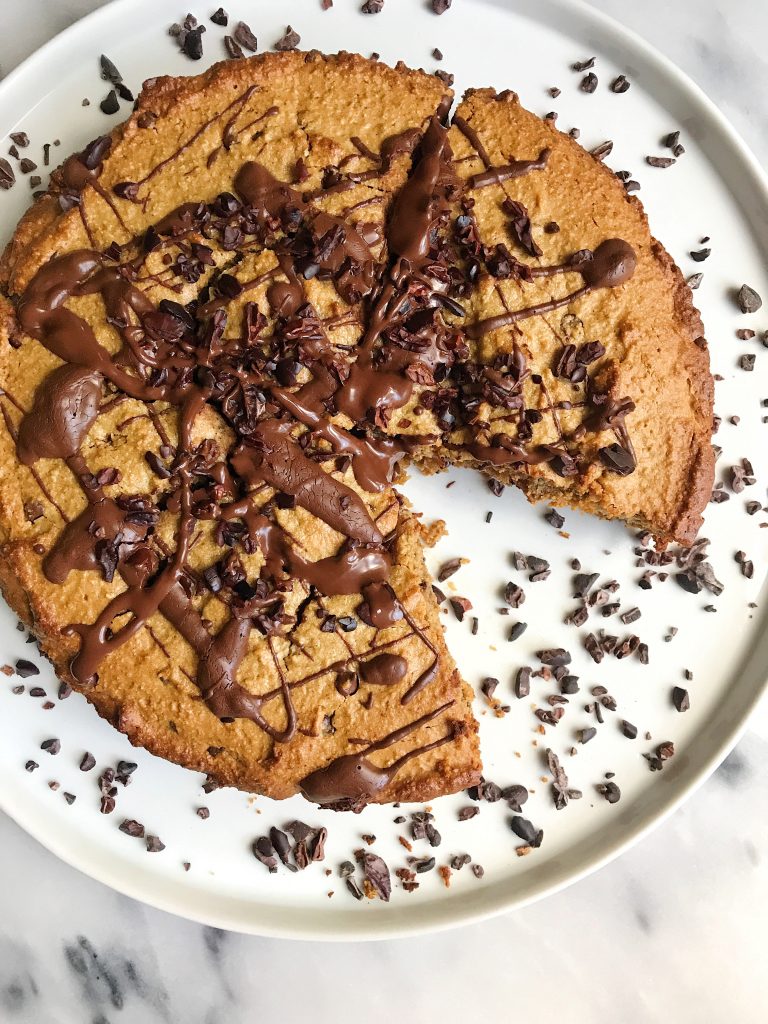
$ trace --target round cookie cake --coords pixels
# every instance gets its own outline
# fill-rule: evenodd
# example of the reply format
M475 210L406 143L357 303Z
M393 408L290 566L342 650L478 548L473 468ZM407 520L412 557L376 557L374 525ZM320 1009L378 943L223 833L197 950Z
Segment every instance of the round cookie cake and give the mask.
M452 93L434 76L349 55L287 52L225 63L196 78L159 78L146 82L130 120L65 161L20 224L0 263L0 474L0 580L6 599L34 633L57 671L135 744L233 786L282 799L297 792L324 806L357 811L369 802L428 800L478 783L481 765L471 692L447 650L422 549L433 538L395 488L408 463L432 472L451 462L475 467L539 500L574 507L649 530L660 543L694 541L712 485L712 380L699 317L678 269L650 233L641 207L609 170L550 124L523 110L512 92L471 91L452 115Z

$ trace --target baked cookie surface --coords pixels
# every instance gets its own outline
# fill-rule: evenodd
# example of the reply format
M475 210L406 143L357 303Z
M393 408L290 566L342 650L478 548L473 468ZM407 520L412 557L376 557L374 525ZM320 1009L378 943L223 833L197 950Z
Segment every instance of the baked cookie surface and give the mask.
M698 316L675 266L649 234L641 209L606 168L518 105L512 94L471 93L447 127L451 95L435 77L346 55L283 53L218 65L200 77L147 82L130 121L67 160L20 224L0 263L0 378L5 429L0 436L0 578L7 601L36 634L57 671L136 744L227 784L281 798L299 792L324 805L355 810L372 801L427 800L477 783L481 766L471 696L446 647L422 552L424 531L394 486L409 459L428 468L466 461L541 498L649 528L660 540L693 540L711 487L711 384Z

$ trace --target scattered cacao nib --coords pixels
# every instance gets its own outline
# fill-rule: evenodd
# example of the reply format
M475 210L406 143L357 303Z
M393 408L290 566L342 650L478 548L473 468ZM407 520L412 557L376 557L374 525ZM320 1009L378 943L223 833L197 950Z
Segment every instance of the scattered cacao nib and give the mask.
M146 850L150 853L162 852L165 848L165 845L156 835L146 834Z
M687 279L687 283L690 289L694 290L698 289L700 285L703 278L703 273L697 273L692 275Z
M362 867L366 881L370 883L377 896L384 902L388 902L391 894L391 880L389 870L384 860L378 855L364 851L361 858Z
M536 848L540 847L543 839L543 830L537 829L530 821L521 816L517 815L511 818L509 823L512 830L519 838L532 847Z
M242 49L231 35L225 35L224 40L225 48L230 59L244 59L245 55Z
M219 26L226 27L229 19L226 11L220 6L210 17L211 22Z
M613 93L622 94L628 91L631 84L625 75L621 74L610 83L610 88Z
M691 251L689 255L694 261L699 263L705 261L711 254L711 248L701 248L703 249Z
M611 140L607 140L590 150L591 155L597 159L603 160L613 152L613 143Z
M439 61L443 61L443 52L437 47L433 49L432 54L433 59Z
M675 164L677 160L673 157L646 156L646 163L651 166L657 168L665 169Z
M23 174L27 174L37 169L37 164L29 158L23 158L19 163L19 169Z
M133 819L124 819L118 827L120 831L133 838L144 838L145 834L145 828L141 823Z
M321 4L321 10L326 11L333 7L333 0L320 0Z
M14 185L16 179L15 174L11 165L7 159L0 157L0 189L7 191Z
M598 84L598 77L592 72L590 72L581 80L579 88L584 92L590 94L594 93L596 91Z
M581 61L576 62L571 65L571 69L576 72L581 72L591 70L595 65L596 59L594 56Z
M60 752L61 748L61 741L57 738L52 738L42 741L40 749L45 751L54 756Z
M449 603L453 611L455 616L459 622L463 621L466 613L472 608L472 604L467 598L461 597L449 597Z
M681 713L690 710L690 699L688 691L682 687L675 686L672 690L672 700L676 710Z
M92 771L96 764L96 758L89 752L85 752L82 757L79 766L80 770L84 772Z
M490 491L497 497L501 496L504 490L504 485L499 481L493 478L491 478L487 481L487 485Z
M274 49L280 51L286 51L295 50L298 46L301 40L300 35L296 32L288 25L284 34L274 45Z
M629 739L632 740L636 739L638 734L638 730L636 726L626 720L622 720L620 724L621 730L624 736Z
M252 851L254 856L268 869L269 873L277 873L277 860L275 856L274 848L268 837L262 836L256 839L252 845Z
M15 671L18 676L22 678L26 678L38 675L40 671L36 665L25 659L18 659L15 663Z
M518 699L527 698L530 694L530 689L531 669L528 667L522 667L517 672L515 684L515 694Z
M527 628L528 623L519 621L514 623L510 630L508 638L510 642L514 642L520 638Z
M437 15L441 15L450 9L452 0L431 0L432 11Z
M457 817L459 821L464 821L469 820L481 812L478 806L465 806L458 811Z
M762 300L760 296L754 289L743 283L737 294L737 303L742 313L747 314L755 312L762 307Z
M604 796L604 797L609 804L613 804L618 803L621 797L621 792L617 784L612 781L610 781L604 784L599 784L596 786L597 792Z
M258 46L258 41L248 24L243 21L239 21L236 26L233 32L233 36L235 40L240 46L249 51L256 53Z
M14 132L9 135L13 143L21 148L26 148L29 144L29 138L26 132L20 131L22 132Z
M523 588L510 581L506 585L504 591L504 600L511 608L518 609L525 601L525 594Z
M28 760L25 764L25 770L31 773L39 767L38 763L32 760Z
M437 576L438 582L444 582L458 571L463 563L461 559L455 558L443 563L438 572Z
M361 7L361 12L365 14L376 14L382 12L384 5L384 0L365 0Z
M537 652L537 656L542 664L554 667L559 667L568 665L571 661L571 656L569 652L561 648L544 649Z
M433 74L449 88L453 86L455 78L454 74L441 70L436 70Z
M555 509L550 509L544 516L544 518L554 529L559 530L564 526L565 520L563 516Z

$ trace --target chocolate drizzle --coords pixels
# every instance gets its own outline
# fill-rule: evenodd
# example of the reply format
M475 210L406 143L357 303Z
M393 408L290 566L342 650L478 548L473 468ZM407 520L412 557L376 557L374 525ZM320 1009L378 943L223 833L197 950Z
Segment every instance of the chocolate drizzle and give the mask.
M193 133L187 141L138 181L118 183L108 197L98 180L112 140L107 135L68 160L53 179L63 207L77 206L92 247L56 256L39 268L16 305L19 327L64 363L45 378L16 430L2 405L21 462L32 468L38 459L64 459L86 495L86 506L63 530L43 561L44 576L53 584L64 584L72 572L94 572L122 587L90 624L72 624L64 631L80 638L71 673L83 687L98 685L99 665L160 613L177 630L198 657L196 683L207 708L224 722L247 718L277 743L288 743L300 727L290 691L334 667L288 682L272 642L277 635L290 635L301 617L285 610L294 583L320 604L320 596L361 595L356 614L367 627L417 639L430 661L406 690L409 661L379 645L341 662L340 673L357 664L352 686L336 685L349 698L360 684L398 688L403 706L422 694L440 672L439 650L401 602L389 581L397 532L385 535L359 492L385 493L408 450L408 438L392 436L393 415L411 406L432 412L447 449L454 429L472 425L480 401L504 410L519 436L492 432L462 446L483 464L531 466L546 461L570 475L572 459L558 423L558 443L534 446L521 388L530 375L520 346L488 367L473 362L471 340L577 301L593 290L620 287L635 271L636 254L622 239L609 239L557 266L519 263L503 245L490 252L477 235L468 192L547 170L550 152L494 166L475 129L457 116L453 122L475 148L485 168L462 182L455 172L444 105L427 124L392 135L375 154L357 137L340 167L327 169L320 187L302 192L253 160L240 166L228 191L211 202L185 202L134 239L97 251L86 218L80 193L92 186L125 228L118 203L146 204L147 184L219 121L222 141L208 151L208 167L276 107L248 121L251 87ZM128 396L144 403L162 443L145 457L159 483L156 495L105 496L117 476L90 474L82 449L98 416ZM324 805L358 808L385 790L405 762L454 739L454 729L380 768L368 756L399 742L447 711L446 703L355 753L338 758L301 781L305 796ZM581 287L559 298L506 312L472 323L462 305L483 273L524 283L540 277L580 275ZM399 159L411 166L383 225L353 222L314 204L388 174ZM617 441L598 450L607 471L630 473L636 462L625 420L634 406L603 397L581 430L612 431ZM335 554L311 561L279 520L279 510L297 506L319 520L338 541ZM266 640L280 684L257 696L237 680L256 633ZM350 310L322 320L308 298L306 281L327 281ZM189 567L189 553L207 521L223 557L199 576ZM215 636L196 608L195 597L205 586L228 606L228 618ZM234 439L226 452L196 427L207 406L224 420ZM274 267L250 281L237 276L241 255L266 251L274 254ZM149 298L153 285L173 286L199 282L197 299L187 304ZM537 257L526 210L509 198L523 249ZM77 312L85 296L104 305L104 333ZM334 345L335 328L363 322L357 345ZM170 442L160 415L169 406L178 420L178 441ZM261 570L248 576L237 552L262 554ZM162 515L173 520L173 544L163 543L156 528ZM164 270L149 274L145 261L162 248ZM265 717L264 706L280 697L277 721ZM224 268L214 258L214 249L232 256ZM242 310L239 334L231 308L235 302ZM347 217L381 196L349 206ZM347 168L360 159L372 165L359 172ZM98 340L111 330L116 339L108 348ZM266 308L250 298L265 292ZM297 164L296 181L308 176Z

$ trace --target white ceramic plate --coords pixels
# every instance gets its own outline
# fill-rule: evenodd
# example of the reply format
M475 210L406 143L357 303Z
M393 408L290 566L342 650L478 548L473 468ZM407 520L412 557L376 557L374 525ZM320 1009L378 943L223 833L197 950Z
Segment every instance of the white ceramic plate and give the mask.
M497 695L513 709L498 720L477 700L487 777L503 785L519 781L534 790L524 813L546 832L542 849L518 858L504 803L482 804L480 816L461 824L455 815L467 796L443 799L433 807L444 842L435 852L417 842L415 854L436 853L439 864L464 851L486 868L481 881L464 868L446 891L436 872L420 876L421 889L408 895L396 884L391 903L353 901L334 871L368 832L380 836L374 847L393 868L406 864L392 808L368 808L359 817L318 811L298 798L283 805L225 790L204 797L199 776L135 751L76 695L45 712L40 699L12 695L13 678L0 683L0 806L60 857L96 878L145 902L215 926L290 937L377 938L445 927L522 905L570 883L618 854L678 805L729 751L763 687L768 661L768 632L760 598L768 541L763 515L745 516L744 501L761 498L768 460L760 404L767 353L758 340L736 341L737 327L766 330L768 315L741 316L730 290L745 281L768 297L768 188L756 162L712 104L673 66L614 23L573 0L457 0L452 11L437 19L422 0L389 0L378 17L361 15L358 0L339 0L324 14L318 0L230 0L230 16L248 21L267 49L291 22L307 48L379 51L385 61L455 71L457 91L480 84L515 88L527 106L541 114L557 108L560 127L579 126L587 148L613 138L612 166L634 171L653 227L686 273L705 271L697 299L704 313L715 369L726 379L717 387L723 452L718 477L746 454L754 464L759 484L708 511L704 533L712 539L712 561L727 590L719 599L685 594L672 579L645 592L634 586L633 539L623 528L566 512L566 541L514 492L495 499L480 478L468 472L411 480L406 491L427 517L445 517L450 531L431 556L433 568L454 555L472 559L449 583L473 601L481 626L473 637L468 622L447 621L449 644L473 685L488 675L501 679ZM166 0L122 0L110 4L49 43L0 85L0 136L24 128L34 141L29 154L40 163L40 144L60 138L52 163L113 124L97 107L107 88L98 75L97 55L107 52L133 89L153 74L191 74L222 55L222 30L206 21L205 60L196 66L181 55L165 30L185 9ZM596 667L580 647L579 630L561 625L569 601L570 559L577 556L585 569L620 580L622 608L638 605L643 617L631 628L599 617L591 622L623 636L634 628L650 646L651 666L609 658ZM540 736L532 712L556 687L535 679L531 700L515 701L511 687L516 669L543 646L569 646L582 687L559 726ZM271 877L249 852L253 838L296 817L329 827L327 864ZM525 585L527 600L520 613L530 628L515 645L505 639L511 620L495 613L506 580L526 581L509 563L514 548L548 558L553 568L549 582ZM100 815L96 774L77 770L83 750L93 751L101 767L127 757L141 766L111 816ZM568 757L578 729L592 723L584 708L593 685L605 685L619 703L591 743ZM584 798L557 813L552 804L542 752L554 748ZM5 607L0 612L0 664L31 652ZM679 127L687 151L674 167L664 171L645 166L644 155L665 153L660 138ZM29 199L25 182L0 196L0 235L7 238ZM167 845L153 856L116 828L123 817L138 818ZM571 62L596 54L600 87L593 96L581 92ZM671 738L679 751L660 773L651 773L641 754ZM669 699L685 668L692 670L690 712L678 715ZM623 800L611 807L594 790L608 770L615 772ZM742 547L757 567L753 581L742 578L733 553ZM687 254L711 235L712 257L700 267ZM744 373L735 365L741 351L757 353L756 373ZM628 94L614 95L607 85L621 71L632 81ZM62 751L55 759L38 747L49 736L61 737ZM617 724L625 717L640 728L638 740L625 740ZM45 670L36 682L55 695L55 678ZM202 20L215 5L207 1L194 9ZM429 56L436 45L446 56L441 66ZM32 775L23 769L30 756L41 764ZM206 822L194 813L203 803L212 810ZM77 793L77 803L67 806L62 791ZM555 101L546 92L555 84L563 90ZM738 429L725 418L740 415ZM680 631L665 643L671 625Z

